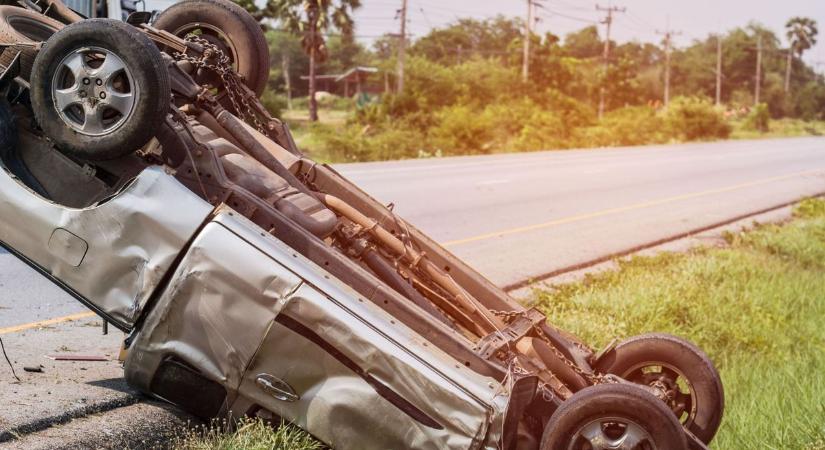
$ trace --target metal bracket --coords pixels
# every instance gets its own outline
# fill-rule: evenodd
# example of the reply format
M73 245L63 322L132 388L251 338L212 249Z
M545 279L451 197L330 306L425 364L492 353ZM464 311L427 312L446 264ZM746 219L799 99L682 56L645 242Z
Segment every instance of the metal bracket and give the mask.
M603 348L596 354L592 355L588 362L590 363L591 367L596 367L601 360L606 356L612 352L619 343L618 339L614 338Z
M184 53L190 48L190 43L189 43L177 36L164 30L160 30L142 22L138 27L144 30L147 36L153 41L162 46L166 46L180 53ZM196 47L193 44L192 47Z
M546 320L546 316L535 308L531 308L519 314L505 329L489 334L481 339L477 344L474 350L478 355L485 359L490 359L500 351L524 337L536 326L542 323Z

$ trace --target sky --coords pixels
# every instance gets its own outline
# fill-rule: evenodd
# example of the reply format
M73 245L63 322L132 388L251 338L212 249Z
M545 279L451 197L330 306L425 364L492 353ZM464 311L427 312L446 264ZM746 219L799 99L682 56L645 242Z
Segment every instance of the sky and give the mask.
M626 12L616 14L610 37L620 42L636 40L646 42L660 42L662 37L655 34L668 28L683 33L673 38L676 46L684 46L711 33L728 30L755 21L773 30L785 42L784 24L792 16L803 16L813 18L818 22L820 32L817 46L807 52L804 58L810 64L820 63L816 69L820 72L825 71L825 0L611 0L610 5L626 8ZM527 0L408 0L408 31L414 38L425 35L429 29L446 25L460 17L486 18L500 15L525 17L527 9ZM595 2L580 0L535 0L543 6L537 8L539 20L536 31L543 34L548 31L560 36L597 22L604 17L604 13L597 11ZM359 40L368 43L376 37L388 32L398 33L400 22L396 15L402 0L362 0L362 6L355 14ZM608 0L602 0L601 6L608 6ZM604 26L600 26L600 32L603 36Z

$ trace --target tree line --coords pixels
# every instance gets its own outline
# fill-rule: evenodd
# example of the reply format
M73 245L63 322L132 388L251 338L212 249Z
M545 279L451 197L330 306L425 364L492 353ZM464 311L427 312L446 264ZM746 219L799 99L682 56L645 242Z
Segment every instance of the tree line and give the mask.
M357 27L351 12L360 6L358 0L270 0L263 9L249 5L267 30L272 62L270 84L266 97L272 105L287 97L307 97L315 84L300 79L309 74L340 74L355 66L373 66L379 68L372 81L381 95L360 104L343 128L312 127L313 143L336 160L359 160L542 149L638 144L728 137L734 123L765 132L771 119L825 120L825 79L801 57L817 42L817 22L807 18L790 18L784 32L789 45L784 45L779 33L753 22L719 34L708 35L670 50L670 95L673 101L668 109L663 108L665 47L662 42L610 42L609 65L602 60L605 43L597 26L588 26L562 36L551 33L531 34L528 82L522 76L525 32L521 18L459 19L408 42L404 92L397 92L396 67L400 38L388 33L366 46L355 38ZM596 113L602 88L605 92L605 114L601 120ZM313 95L306 104L317 118Z

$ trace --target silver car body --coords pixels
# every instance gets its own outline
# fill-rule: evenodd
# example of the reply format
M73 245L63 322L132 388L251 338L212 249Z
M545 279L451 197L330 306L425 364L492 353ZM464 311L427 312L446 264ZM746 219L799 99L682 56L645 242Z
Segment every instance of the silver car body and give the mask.
M109 199L86 209L68 208L39 197L6 170L0 172L0 242L121 329L133 335L125 372L130 383L150 393L159 365L174 357L226 391L220 410L238 416L261 409L296 424L338 449L445 448L498 448L509 398L509 386L470 370L299 253L227 207L213 208L160 168L148 168Z

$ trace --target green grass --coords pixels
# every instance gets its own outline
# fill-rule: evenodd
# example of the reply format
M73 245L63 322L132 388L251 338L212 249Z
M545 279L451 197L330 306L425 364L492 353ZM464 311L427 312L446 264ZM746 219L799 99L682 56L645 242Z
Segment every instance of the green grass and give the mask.
M353 122L356 112L355 102L350 99L332 96L323 98L319 102L319 122L315 124L309 122L308 99L304 97L293 99L293 110L283 109L279 117L287 122L299 147L319 162L326 163L336 163L438 156L448 150L445 154L467 154L468 150L462 151L453 144L439 151L425 131L406 125L383 130L379 127L358 125ZM645 127L631 116L623 121L578 129L580 136L566 140L561 138L556 147L539 144L513 147L505 141L493 144L488 150L494 153L503 153L550 148L601 148L605 146L660 144L668 140L649 126ZM732 128L729 139L759 139L810 136L825 136L825 121L807 121L789 118L770 120L769 130L765 132L749 129L744 118L727 119ZM632 127L632 132L628 132L628 126ZM474 116L467 120L474 121Z
M669 332L692 340L705 350L719 366L726 392L727 407L722 426L712 448L719 449L802 449L825 448L825 289L825 201L809 200L797 209L797 219L784 226L762 226L753 231L729 236L730 247L718 249L704 249L685 254L664 254L656 257L636 258L621 264L620 270L588 277L581 282L536 292L531 300L547 312L551 322L580 336L595 346L605 345L612 337L626 337L651 331Z
M763 133L758 131L747 129L743 120L737 120L732 122L733 126L733 131L731 135L731 139L750 139L773 138L791 137L812 136L821 136L825 135L825 121L804 121L800 119L783 118L785 119L770 120L769 131Z
M638 257L620 263L620 269L586 277L583 281L536 292L529 301L543 309L552 323L576 334L597 348L614 339L653 331L668 332L690 339L704 349L720 368L726 393L726 411L720 431L712 445L713 449L780 449L825 450L825 265L825 200L807 200L797 207L794 221L784 225L762 225L751 231L727 235L728 247L696 250L683 254L666 253L653 257ZM210 429L190 432L174 446L185 450L248 449L311 450L323 448L307 434L290 426L273 430L260 421L244 422L239 431L227 435Z
M185 432L171 444L172 448L183 450L319 450L327 448L305 432L293 426L286 425L277 428L273 428L262 420L245 419L240 421L235 431L231 433L222 432L222 427L203 427Z

